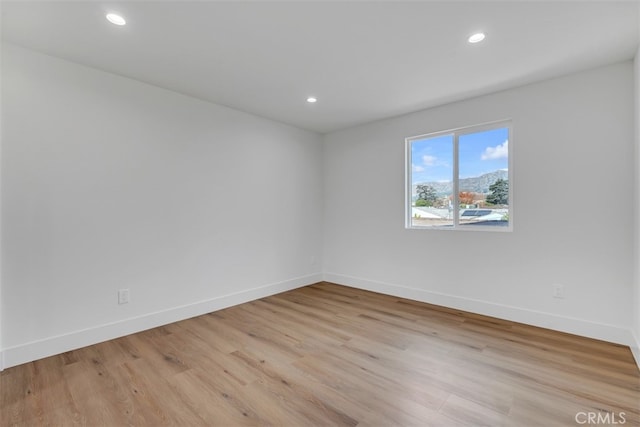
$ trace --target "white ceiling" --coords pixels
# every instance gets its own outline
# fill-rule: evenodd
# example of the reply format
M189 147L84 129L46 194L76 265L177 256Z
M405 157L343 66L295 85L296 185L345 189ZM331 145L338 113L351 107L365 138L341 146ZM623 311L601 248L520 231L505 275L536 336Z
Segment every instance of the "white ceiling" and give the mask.
M52 1L38 2L25 0L1 2L3 40L107 71L296 126L323 133L601 65L633 58L639 39L640 1L558 1L550 2L500 1L348 2L326 1L253 2L185 1ZM116 11L125 17L128 25L118 28L104 19L106 12ZM480 29L488 34L485 41L474 46L466 42L466 37ZM317 95L318 102L312 105L305 102L308 95Z

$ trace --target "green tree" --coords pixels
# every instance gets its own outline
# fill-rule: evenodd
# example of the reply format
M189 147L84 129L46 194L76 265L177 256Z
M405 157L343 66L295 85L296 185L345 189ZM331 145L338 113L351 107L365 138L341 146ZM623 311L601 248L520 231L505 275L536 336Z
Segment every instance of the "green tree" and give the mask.
M508 180L499 179L489 187L490 194L486 198L486 202L491 204L498 205L508 205L509 201L509 184Z
M426 203L426 206L433 206L437 199L437 194L435 189L431 185L423 184L418 184L416 187L417 197L418 195L418 201L423 199Z

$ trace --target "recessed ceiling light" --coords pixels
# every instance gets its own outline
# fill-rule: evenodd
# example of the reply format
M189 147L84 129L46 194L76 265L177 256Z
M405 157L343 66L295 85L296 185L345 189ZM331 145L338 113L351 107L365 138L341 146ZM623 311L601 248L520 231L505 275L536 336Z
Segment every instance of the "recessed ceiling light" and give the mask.
M110 22L116 25L122 26L126 24L126 20L121 16L117 14L111 13L110 13L106 15L106 19Z
M315 103L317 102L317 98L310 96L312 97L308 97L306 101L309 103Z
M484 40L486 36L484 33L480 32L472 35L468 38L468 42L471 43L476 43L480 42Z

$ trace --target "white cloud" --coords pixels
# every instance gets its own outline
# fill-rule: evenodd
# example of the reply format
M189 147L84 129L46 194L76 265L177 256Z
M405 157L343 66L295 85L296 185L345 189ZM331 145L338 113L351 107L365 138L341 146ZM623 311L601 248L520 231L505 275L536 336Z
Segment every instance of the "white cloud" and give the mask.
M412 163L412 168L413 172L421 172L425 171L425 168L422 166L417 165L413 164Z
M437 158L435 156L425 155L423 157L423 164L426 166L432 166L436 164L436 162Z
M504 158L508 158L508 140L505 140L505 142L495 147L487 147L481 156L481 160L490 160Z

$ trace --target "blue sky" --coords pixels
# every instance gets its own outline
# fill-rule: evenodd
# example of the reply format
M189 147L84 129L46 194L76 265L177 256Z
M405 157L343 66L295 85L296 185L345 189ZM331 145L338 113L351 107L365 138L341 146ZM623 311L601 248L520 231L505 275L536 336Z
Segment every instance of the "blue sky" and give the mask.
M501 169L508 169L508 128L499 128L486 131L460 135L459 140L459 168L460 178L474 177ZM411 146L412 174L412 183L436 181L451 181L453 168L453 134L412 141Z

